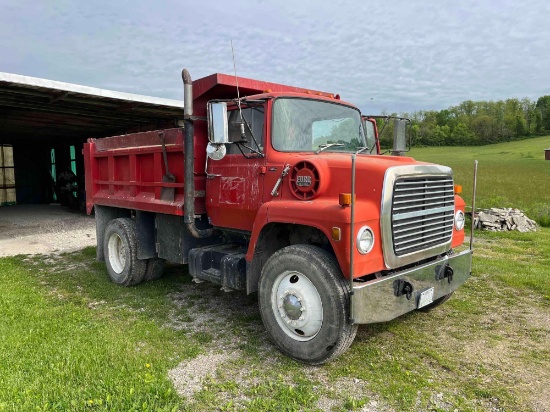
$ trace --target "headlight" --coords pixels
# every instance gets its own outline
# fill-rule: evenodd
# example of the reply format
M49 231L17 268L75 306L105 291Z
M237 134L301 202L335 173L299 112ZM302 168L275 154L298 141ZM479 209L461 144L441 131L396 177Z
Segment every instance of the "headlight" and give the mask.
M460 210L458 210L455 214L455 219L454 217L455 223L455 227L457 231L461 231L464 227L465 223L465 218L464 213Z
M371 229L367 226L363 226L358 232L357 239L356 243L358 251L362 254L366 254L372 250L374 243L374 235Z

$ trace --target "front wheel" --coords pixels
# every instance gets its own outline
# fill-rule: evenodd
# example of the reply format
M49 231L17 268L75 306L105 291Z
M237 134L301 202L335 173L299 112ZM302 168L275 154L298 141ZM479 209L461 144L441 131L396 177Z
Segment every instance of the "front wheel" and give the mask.
M345 351L352 343L358 327L349 322L349 286L343 277L335 258L324 250L312 245L293 245L279 250L269 258L262 271L259 286L259 301L261 315L265 326L271 338L283 353L299 361L310 364L322 364L336 357Z

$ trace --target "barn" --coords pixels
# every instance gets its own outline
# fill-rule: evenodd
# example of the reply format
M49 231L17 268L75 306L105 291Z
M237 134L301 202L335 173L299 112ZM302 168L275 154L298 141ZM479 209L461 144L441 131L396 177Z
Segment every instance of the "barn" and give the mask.
M0 215L2 206L32 204L70 203L66 206L77 207L84 187L84 169L82 151L83 143L88 139L180 126L183 118L183 101L160 98L113 91L56 81L0 72Z

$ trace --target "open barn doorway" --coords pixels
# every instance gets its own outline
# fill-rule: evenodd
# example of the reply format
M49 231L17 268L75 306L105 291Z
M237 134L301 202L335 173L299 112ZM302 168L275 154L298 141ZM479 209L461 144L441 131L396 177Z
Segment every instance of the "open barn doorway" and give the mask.
M88 138L98 138L181 126L183 117L183 101L113 91L49 80L0 72L0 159L4 159L0 165L0 214L7 212L3 206L13 205L36 205L59 204L78 210L83 202L85 185L82 149Z
M0 206L12 205L16 203L15 172L13 150L13 146L4 144L0 144Z

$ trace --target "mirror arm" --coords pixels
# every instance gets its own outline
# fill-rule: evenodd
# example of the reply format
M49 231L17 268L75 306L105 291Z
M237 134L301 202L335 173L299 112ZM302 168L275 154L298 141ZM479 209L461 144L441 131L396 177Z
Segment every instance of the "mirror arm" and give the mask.
M248 129L252 138L258 150L256 150L250 149L248 150L254 151L258 153L262 153L259 151L260 149L260 147L252 131L250 125L245 121L247 120L243 119L245 122L246 126ZM248 147L246 145L245 147L248 149Z
M250 154L248 154L248 155L243 152L242 147L243 147L249 150L249 151L258 155L257 157L261 157L261 158L265 157L265 155L259 151L248 146L245 143L241 142L234 142L237 146L245 158L251 158Z
M243 156L247 157L244 153L240 147L241 145L252 152L256 153L262 157L264 157L260 150L261 150L259 145L255 137L249 124L244 117L241 111L241 136L242 140L238 142L232 142L238 145L241 152ZM244 132L244 124L248 130L253 141L257 148L258 149L254 149L246 145L245 143L249 143Z

